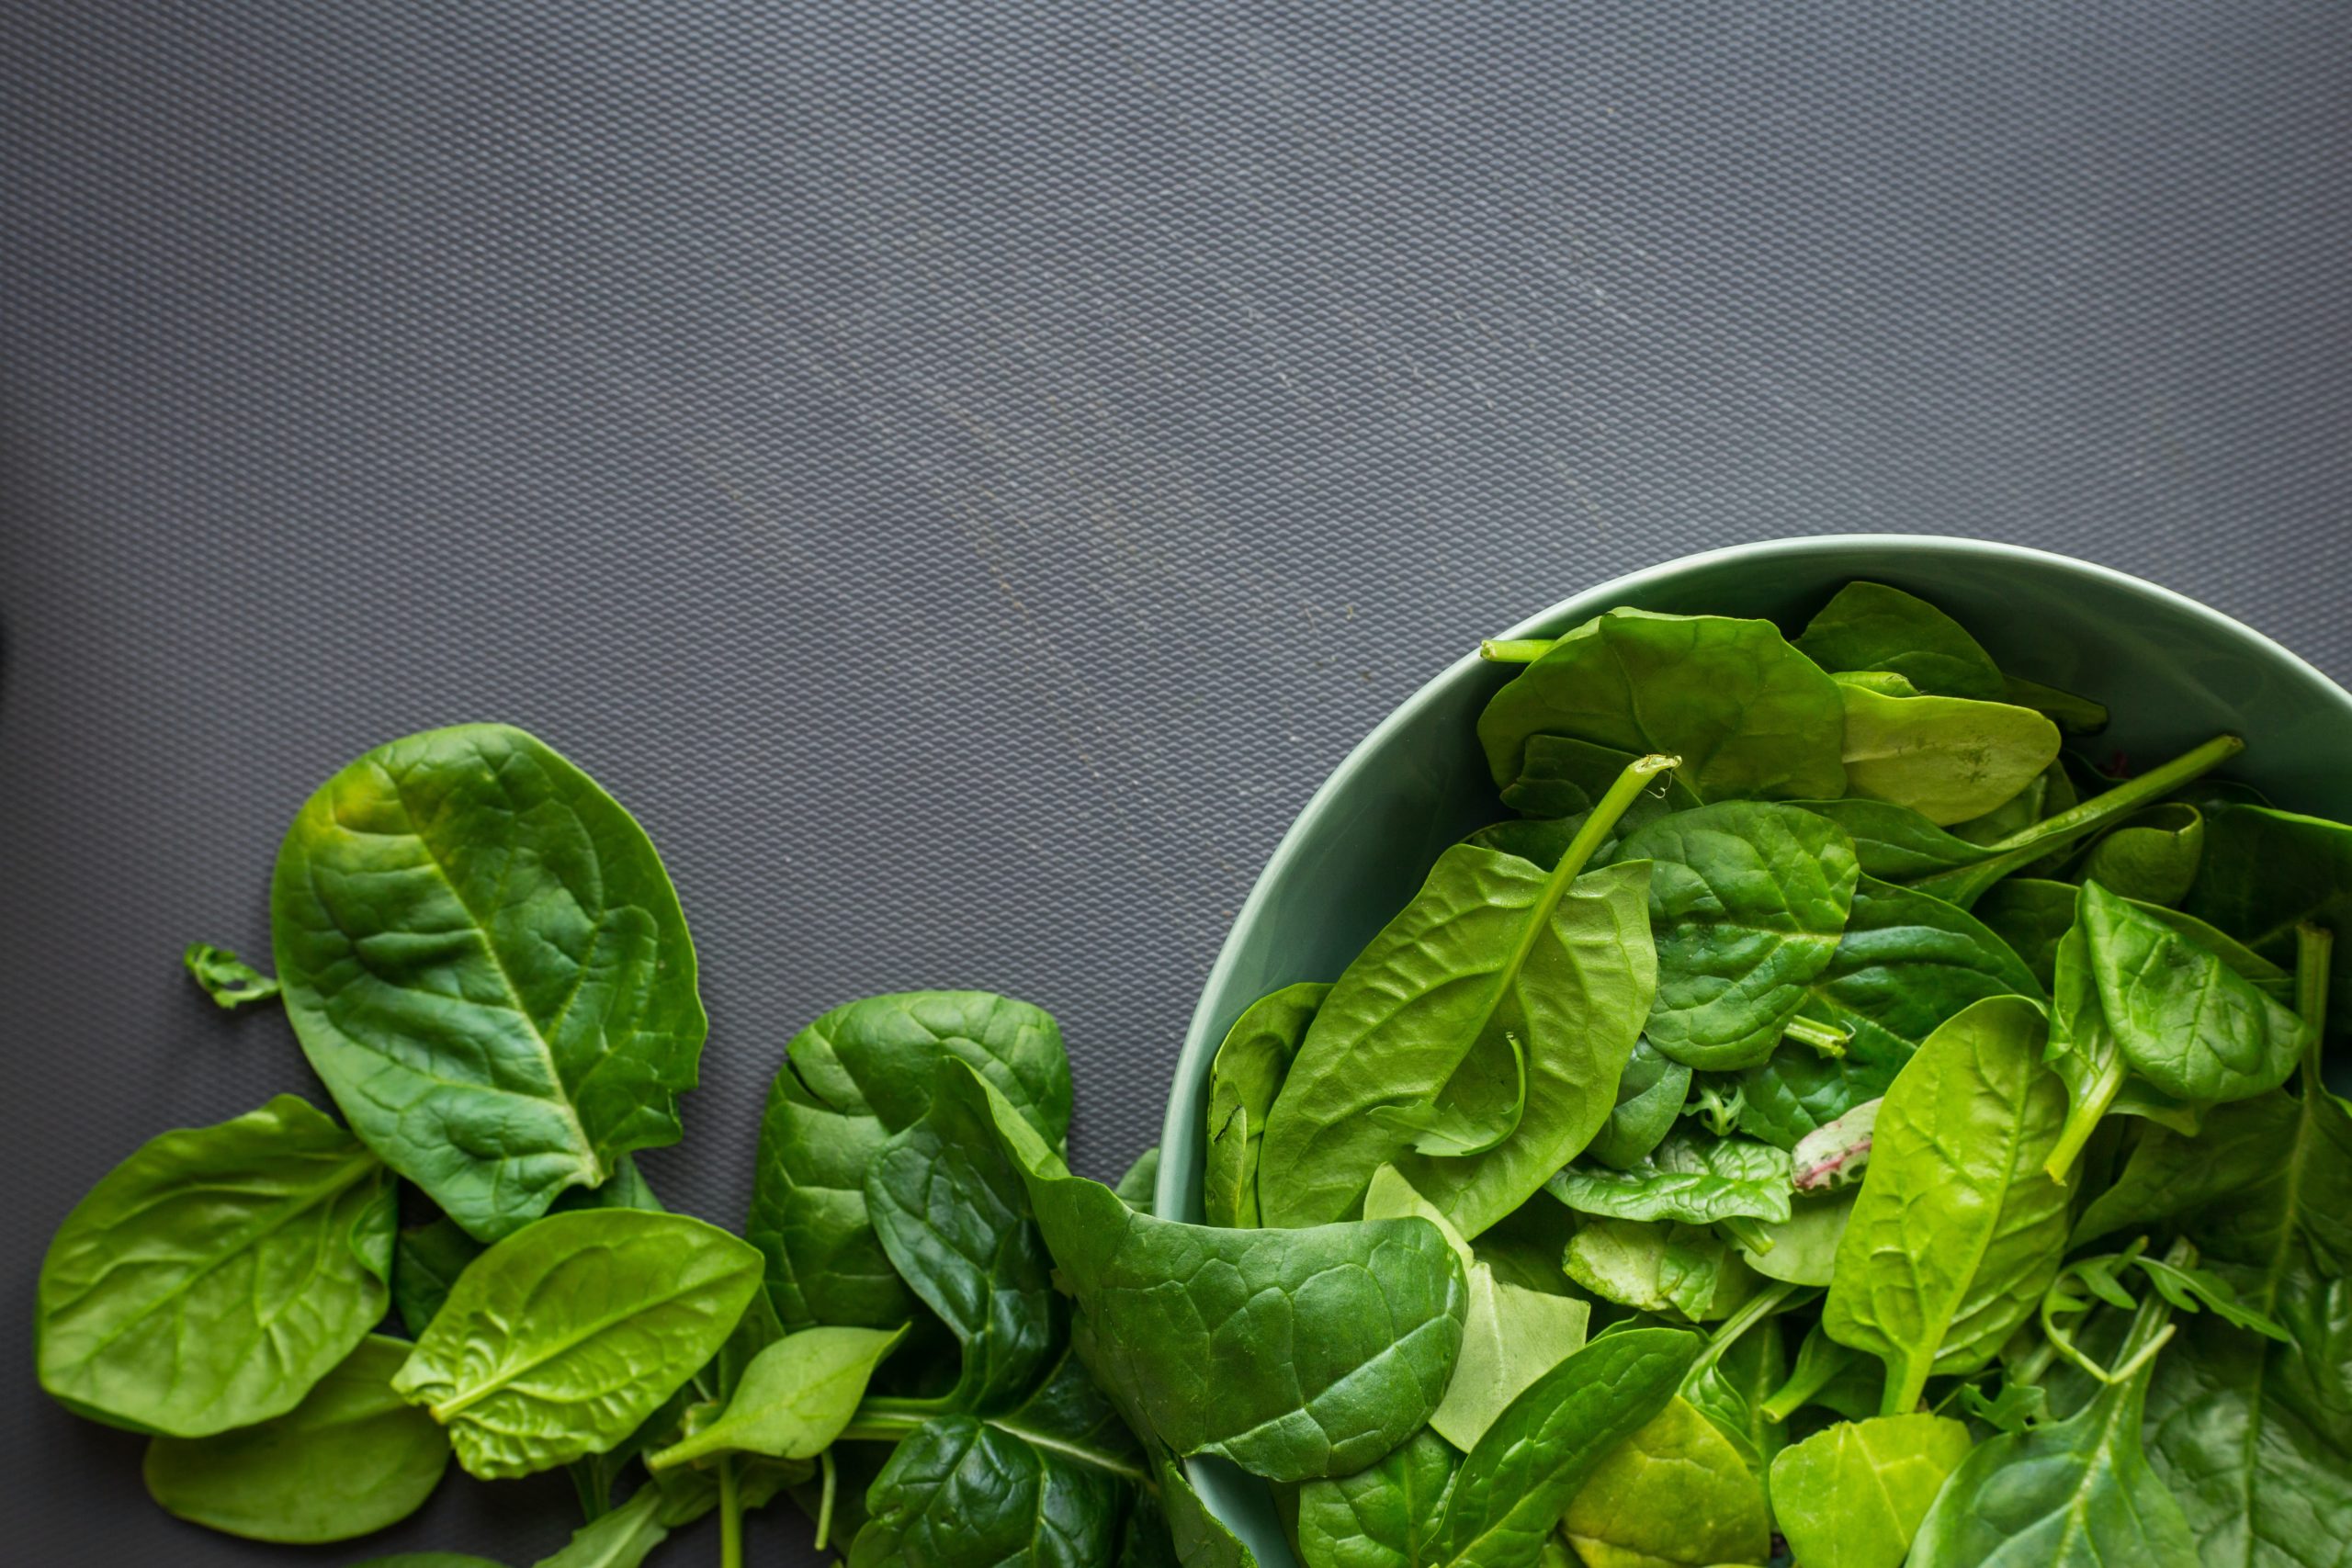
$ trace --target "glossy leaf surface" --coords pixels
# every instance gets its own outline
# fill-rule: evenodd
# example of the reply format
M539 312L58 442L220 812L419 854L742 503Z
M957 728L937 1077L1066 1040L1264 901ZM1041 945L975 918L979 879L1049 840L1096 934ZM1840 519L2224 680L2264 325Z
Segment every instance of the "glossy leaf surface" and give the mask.
M1790 1218L1792 1190L1790 1154L1755 1140L1679 1133L1668 1136L1647 1159L1628 1170L1577 1164L1564 1168L1545 1183L1545 1191L1575 1212L1623 1219L1704 1224L1736 1217L1782 1223Z
M745 1368L723 1412L680 1442L648 1457L655 1472L725 1452L739 1451L787 1460L812 1459L831 1444L852 1419L874 1370L903 1333L849 1327L821 1327L791 1334L763 1349Z
M1114 1477L1000 1431L974 1416L947 1416L928 1423L900 1443L867 1493L869 1517L847 1555L850 1568L944 1568L1015 1562L1040 1568L1101 1568L1115 1551L1121 1495Z

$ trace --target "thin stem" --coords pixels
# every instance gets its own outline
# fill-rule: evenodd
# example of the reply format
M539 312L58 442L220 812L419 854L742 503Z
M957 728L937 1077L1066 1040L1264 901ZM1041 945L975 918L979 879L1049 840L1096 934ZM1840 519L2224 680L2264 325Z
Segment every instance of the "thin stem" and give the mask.
M838 1478L837 1467L831 1448L828 1447L820 1455L821 1476L820 1506L815 1536L815 1548L823 1551L828 1546L835 1504Z
M1798 1016L1791 1018L1782 1029L1784 1036L1804 1044L1826 1057L1842 1058L1851 1039L1851 1032L1839 1027Z
M2306 1051L2305 1071L2312 1085L2319 1083L2329 998L2330 967L2334 937L2332 931L2306 921L2297 927L2296 1002L2298 1014L2311 1029L2312 1038Z
M2049 1179L2062 1187L2067 1185L2077 1159L2123 1084L2126 1074L2119 1055L2094 1077L2084 1084L2082 1092L2071 1102L2060 1138L2048 1157L2044 1168Z
M2242 738L2225 734L2212 739L2187 753L1993 843L1989 859L1949 870L1910 883L1914 888L1965 908L2004 877L2210 771L2246 749Z
M1524 639L1487 639L1481 642L1479 649L1480 659L1489 662L1521 664L1534 662L1551 650L1558 639L1544 638Z
M1750 1298L1748 1302L1724 1321L1713 1334L1685 1379L1686 1382L1717 1362L1746 1332L1762 1319L1782 1309L1804 1287L1781 1281Z
M739 1483L734 1459L730 1455L720 1459L718 1473L721 1568L742 1568L742 1511Z

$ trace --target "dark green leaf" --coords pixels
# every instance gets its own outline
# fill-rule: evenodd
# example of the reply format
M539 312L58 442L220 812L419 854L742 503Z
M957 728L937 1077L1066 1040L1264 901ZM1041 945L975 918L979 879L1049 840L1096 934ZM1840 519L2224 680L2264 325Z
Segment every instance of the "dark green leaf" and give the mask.
M1994 660L1967 631L1938 607L1908 592L1879 583L1857 581L1841 589L1794 639L1794 647L1828 672L1887 671L1901 675L1921 693L1990 701L2004 699L2005 682Z
M395 1246L390 1282L393 1303L412 1339L422 1336L439 1311L460 1273L486 1248L446 1215L427 1224L401 1231Z
M62 1222L42 1263L38 1291L37 1354L41 1386L79 1413L151 1432L198 1438L286 1414L384 1316L395 1224L393 1181L378 1158L323 1114L295 1096L278 1096L258 1110L215 1126L170 1132L151 1140L100 1180Z
M1847 833L1863 874L1884 881L1899 883L1938 872L1977 863L1991 853L1985 847L1958 837L1906 807L1862 796L1838 799L1798 801L1789 804L1827 819Z
M2352 827L2315 818L2245 805L2219 804L2209 810L2205 852L2199 875L2183 908L2281 964L2293 961L2297 926L2306 921L2335 931L2330 989L2338 999L2328 1028L2328 1039L2339 1044L2352 1035Z
M1380 1461L1350 1476L1308 1482L1299 1492L1296 1537L1305 1568L1419 1568L1442 1561L1443 1506L1458 1463L1454 1450L1432 1431L1424 1429Z
M1566 1167L1545 1183L1545 1190L1573 1211L1623 1219L1705 1224L1734 1217L1784 1222L1791 1214L1791 1160L1786 1152L1752 1140L1679 1134L1668 1137L1646 1161L1626 1171L1580 1164Z
M2034 709L2051 718L2065 734L2072 736L2096 735L2107 728L2109 710L2095 701L2041 683L2012 675L2005 676L2001 700Z
M2140 903L2174 906L2181 902L2195 881L2202 853L2204 832L2203 816L2194 807L2181 803L2161 803L2128 818L2092 844L2076 871L2077 879L2096 881L2117 895Z
M394 1524L421 1506L439 1481L449 1458L449 1443L430 1416L400 1400L389 1384L411 1348L403 1341L371 1336L314 1385L298 1407L271 1420L200 1438L156 1438L149 1445L143 1468L147 1488L157 1503L179 1518L245 1539L281 1543L315 1543L352 1539Z
M289 1017L306 1054L361 1139L476 1236L493 1240L537 1218L565 1187L600 1185L623 1154L678 1139L675 1095L693 1086L707 1021L695 990L695 956L671 883L643 829L584 773L532 737L504 726L479 725L424 732L369 751L334 776L300 810L280 850L271 897L275 954Z
M1636 1042L1617 1084L1616 1100L1608 1120L1584 1152L1583 1157L1620 1168L1630 1168L1645 1159L1675 1126L1690 1087L1691 1069L1659 1055L1645 1038Z
M1998 884L1979 898L1971 912L2015 952L2045 989L2054 983L2057 945L2074 925L2079 892L2074 884L2013 875Z
M1110 1562L1116 1546L1121 1484L1111 1474L1017 1438L972 1416L948 1416L929 1422L901 1443L868 1491L869 1517L849 1551L849 1568L961 1568L1015 1562L1040 1568L1098 1568Z
M1571 829L1581 827L1583 816L1602 798L1625 768L1639 760L1640 754L1557 735L1537 734L1528 739L1519 777L1501 790L1502 800L1514 810ZM1652 784L1627 810L1616 831L1630 830L1671 810L1685 810L1701 803L1678 775L1668 774ZM1567 841L1564 840L1547 854L1526 854L1549 868ZM1526 853L1503 843L1489 846Z
M1160 1149L1155 1145L1143 1152L1129 1167L1113 1189L1131 1208L1147 1211L1152 1210L1160 1162Z

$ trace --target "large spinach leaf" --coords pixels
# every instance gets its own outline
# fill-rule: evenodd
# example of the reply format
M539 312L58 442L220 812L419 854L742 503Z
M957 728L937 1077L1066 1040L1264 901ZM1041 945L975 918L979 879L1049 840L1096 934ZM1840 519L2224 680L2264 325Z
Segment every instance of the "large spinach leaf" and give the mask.
M1913 1411L1932 1371L1968 1371L1984 1365L2031 1312L2058 1269L2067 1233L2066 1192L2041 1171L2064 1118L2064 1096L2058 1080L2040 1060L2047 1026L2041 1008L2024 998L1996 998L1976 1003L1937 1030L1895 1078L1876 1120L1871 1162L1838 1250L1823 1323L1838 1341L1880 1356L1889 1370L1883 1414Z
M36 1353L42 1387L80 1414L148 1431L193 1438L285 1415L356 1348L384 1314L395 1225L393 1184L381 1163L345 1131L298 1097L281 1095L257 1110L214 1126L169 1132L152 1140L105 1176L64 1219L42 1263L38 1289Z
M1849 678L1838 681L1844 707L1843 756L1849 793L1905 807L1939 826L1966 822L2009 800L2039 776L2056 759L2062 740L2054 724L2031 709L1945 696L1886 694Z
M2083 1409L2063 1421L1993 1437L1972 1451L1951 1473L1921 1524L1909 1560L1911 1568L2109 1568L2118 1563L2186 1568L2199 1558L2179 1505L2154 1472L2143 1450L2141 1432L2153 1359L2169 1306L2153 1294L2124 1345L2125 1362L2139 1360L2137 1370L2101 1389Z
M1849 1039L1843 1056L1826 1056L1809 1050L1784 1050L1742 1075L1741 1132L1784 1147L1883 1092L1921 1041L1967 1006L1991 996L2014 995L2039 998L2041 990L2017 955L1979 920L1944 901L1864 875L1859 881L1848 926L1828 965L1811 983L1802 1016L1847 1031Z
M468 1269L392 1382L401 1396L427 1407L447 1429L461 1465L484 1479L528 1473L611 1447L627 1438L720 1348L758 1288L758 1253L721 1230L683 1216L612 1209L552 1215L495 1245Z
M1958 1466L1973 1446L1968 1428L1959 1421L1925 1414L1906 1414L1837 1424L1781 1451L1770 1466L1771 1498L1778 1520L1796 1559L1809 1568L1901 1568L1915 1535L1950 1472Z
M1816 665L1790 647L1770 622L1712 616L1679 616L1621 608L1597 616L1555 641L1490 700L1476 726L1496 784L1508 786L1518 779L1531 737L1559 734L1634 753L1671 753L1683 759L1682 780L1706 800L1737 797L1835 797L1846 792L1838 745L1844 715L1837 686Z
M2005 700L2005 682L1997 666L1973 637L1940 609L1917 596L1884 584L1858 580L1841 588L1794 640L1794 647L1828 672L1888 671L1901 676L1918 691L1945 696L1989 701Z
M1859 872L1852 847L1830 820L1795 807L1733 800L1668 816L1620 840L1607 858L1612 863L1649 861L1648 904L1658 979L1644 1037L1661 1055L1698 1070L1730 1070L1757 1065L1769 1056L1806 998L1805 987L1829 964L1847 923Z
M1268 1114L1316 1013L1331 988L1328 984L1306 982L1285 987L1251 1004L1232 1025L1212 1065L1203 1200L1206 1223L1233 1227L1253 1226L1261 1223L1256 1178Z
M1724 1563L1763 1563L1770 1554L1770 1527L1760 1479L1728 1438L1685 1400L1679 1397L1604 1456L1566 1509L1562 1528L1587 1568L1706 1568Z
M1344 1224L1295 1231L1239 1231L1177 1224L1134 1212L1102 1186L1069 1175L1056 1154L994 1087L972 1074L946 1071L937 1089L991 1119L1001 1145L1022 1175L1061 1284L1078 1303L1072 1342L1094 1377L1179 1455L1218 1454L1270 1479L1291 1482L1354 1472L1397 1446L1436 1410L1459 1352L1466 1304L1462 1268L1438 1229L1416 1219Z
M280 849L271 894L274 953L288 1014L308 1057L361 1139L477 1237L494 1240L537 1217L565 1187L601 1184L622 1154L678 1139L677 1094L693 1087L707 1021L695 987L695 958L675 893L644 830L583 773L534 738L505 726L476 725L424 732L369 751L332 777L300 811Z
M1342 1219L1355 1212L1374 1170L1392 1161L1469 1236L1517 1208L1549 1174L1589 1142L1611 1113L1616 1083L1650 1006L1657 978L1645 906L1646 863L1577 874L1607 827L1669 759L1649 758L1624 772L1578 834L1578 844L1548 874L1517 858L1459 844L1443 852L1415 899L1349 965L1318 1010L1270 1113L1260 1159L1259 1203L1265 1224L1293 1227ZM1450 1103L1472 1116L1503 1100L1505 1082L1525 1089L1524 1111L1510 1141L1472 1158L1404 1157L1414 1134L1371 1112Z
M157 1437L149 1444L143 1471L149 1494L166 1510L191 1522L251 1540L286 1543L317 1543L352 1539L397 1523L424 1504L447 1468L450 1444L430 1416L399 1399L390 1382L411 1348L403 1341L371 1336L314 1385L296 1409L267 1421L200 1438Z
M980 1069L1056 1146L1066 1138L1071 1106L1068 1060L1052 1017L1028 1004L988 993L918 991L873 997L828 1011L793 1037L769 1094L760 1130L753 1199L745 1234L766 1258L768 1291L786 1328L835 1325L893 1328L913 1315L918 1305L892 1268L865 1213L865 1176L889 1138L924 1114L937 1065L951 1057Z

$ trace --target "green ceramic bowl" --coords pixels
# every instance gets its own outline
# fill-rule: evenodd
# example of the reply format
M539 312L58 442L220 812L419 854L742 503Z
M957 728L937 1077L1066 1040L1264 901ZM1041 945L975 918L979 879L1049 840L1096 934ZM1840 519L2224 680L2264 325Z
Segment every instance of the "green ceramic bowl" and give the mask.
M2290 808L2352 819L2352 697L2291 652L2232 619L2174 592L2100 567L2036 550L1972 540L1894 535L1784 539L1690 556L1595 586L1511 628L1462 627L1465 649L1483 636L1552 637L1612 607L1770 617L1792 632L1841 584L1860 577L1916 592L1958 617L2007 671L2106 701L2114 723L2092 746L2143 762L2161 760L2224 730L2243 734L2251 745L2229 769ZM1235 922L1204 990L1173 1076L1155 1206L1162 1216L1199 1221L1208 1076L1214 1054L1233 1020L1255 998L1287 983L1332 979L1415 891L1443 846L1504 815L1475 737L1475 718L1511 671L1479 662L1473 651L1428 683L1371 732L1314 795L1272 854ZM1207 1503L1272 1568L1294 1564L1264 1484L1219 1461L1193 1461L1191 1473Z

